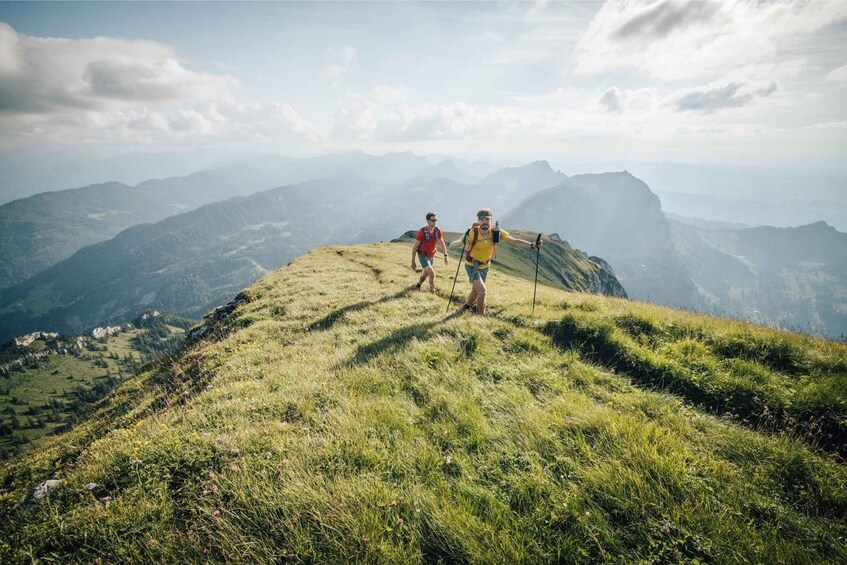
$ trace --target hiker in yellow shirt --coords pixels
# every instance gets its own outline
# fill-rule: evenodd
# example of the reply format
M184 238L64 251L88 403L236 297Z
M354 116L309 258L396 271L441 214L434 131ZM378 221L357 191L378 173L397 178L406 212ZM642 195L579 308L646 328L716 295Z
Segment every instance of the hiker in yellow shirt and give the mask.
M475 304L477 314L486 315L486 287L485 283L496 244L504 242L519 248L536 249L536 243L513 237L505 230L499 230L499 222L492 227L493 211L489 208L483 208L477 212L478 221L466 233L464 238L451 242L450 248L457 246L461 243L465 243L467 247L465 258L465 268L472 285L472 289L462 309L464 311L472 311ZM539 240L538 249L543 246L543 242Z

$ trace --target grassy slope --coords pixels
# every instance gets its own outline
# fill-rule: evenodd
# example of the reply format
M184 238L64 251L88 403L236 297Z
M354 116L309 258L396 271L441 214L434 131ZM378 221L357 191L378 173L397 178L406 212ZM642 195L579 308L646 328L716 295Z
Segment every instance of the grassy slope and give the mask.
M213 335L155 370L128 381L102 402L95 416L61 438L52 439L0 470L0 560L28 561L31 555L58 559L192 562L207 559L236 562L320 561L582 562L590 561L842 562L846 560L847 469L830 454L791 434L756 431L761 428L788 429L829 416L843 424L846 347L794 335L632 303L540 287L535 319L529 316L533 284L495 271L491 276L491 318L446 314L444 297L406 291L415 278L408 268L408 244L384 244L349 248L320 248L244 291L247 301ZM786 420L713 415L725 412L720 390L733 391L747 381L761 407L776 399L812 407L812 414L797 410ZM27 489L51 476L66 480L47 503L31 514L17 506ZM679 391L678 398L642 385Z

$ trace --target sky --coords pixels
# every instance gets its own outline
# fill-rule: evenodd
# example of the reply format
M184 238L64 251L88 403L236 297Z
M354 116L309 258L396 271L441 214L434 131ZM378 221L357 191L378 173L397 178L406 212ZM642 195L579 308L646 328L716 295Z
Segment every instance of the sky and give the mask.
M25 153L51 159L59 155L107 156L136 151L231 151L240 153L306 155L353 149L376 153L397 151L519 161L550 159L558 163L621 160L719 164L847 171L847 1L722 1L648 0L624 2L108 3L0 3L0 157Z

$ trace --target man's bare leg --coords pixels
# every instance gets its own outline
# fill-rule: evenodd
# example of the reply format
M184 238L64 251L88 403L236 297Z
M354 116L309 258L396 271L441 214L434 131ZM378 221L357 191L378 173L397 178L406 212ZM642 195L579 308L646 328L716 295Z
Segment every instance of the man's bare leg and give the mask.
M477 279L473 283L473 289L472 294L476 294L477 314L485 316L486 314L486 294L487 290L484 281Z
M424 281L431 277L431 275L434 275L434 272L431 266L426 266L423 270L418 282L417 287L419 291L422 284L423 286ZM433 283L430 283L432 287Z
M466 302L466 306L469 308L473 306L476 302L477 298L477 291L475 286L474 286L469 294Z

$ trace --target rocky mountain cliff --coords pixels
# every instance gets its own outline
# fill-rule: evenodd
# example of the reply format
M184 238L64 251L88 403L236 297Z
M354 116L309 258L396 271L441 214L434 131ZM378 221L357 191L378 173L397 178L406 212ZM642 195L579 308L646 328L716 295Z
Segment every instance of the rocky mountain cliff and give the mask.
M541 231L558 233L576 247L601 256L609 262L631 298L724 316L747 319L838 339L847 332L847 236L823 222L792 228L717 226L699 227L666 219L657 196L647 186L627 172L573 176L563 184L535 194L518 206L506 219L509 224L536 227Z

